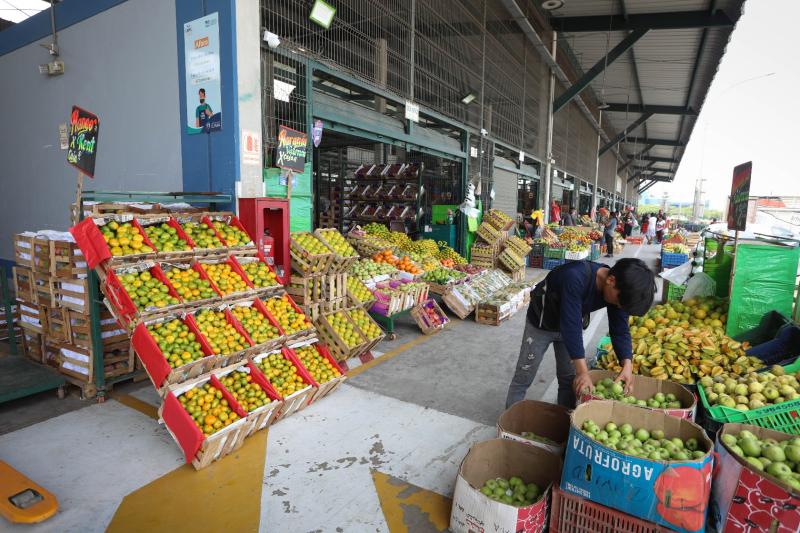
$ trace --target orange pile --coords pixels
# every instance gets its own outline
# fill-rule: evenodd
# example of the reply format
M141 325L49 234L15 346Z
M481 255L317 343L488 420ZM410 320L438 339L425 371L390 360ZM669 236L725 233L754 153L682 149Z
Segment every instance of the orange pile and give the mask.
M391 249L386 249L373 255L372 260L377 263L385 263L391 265L400 270L413 274L413 275L422 274L423 271L407 256L403 256L402 258L397 258L393 253Z

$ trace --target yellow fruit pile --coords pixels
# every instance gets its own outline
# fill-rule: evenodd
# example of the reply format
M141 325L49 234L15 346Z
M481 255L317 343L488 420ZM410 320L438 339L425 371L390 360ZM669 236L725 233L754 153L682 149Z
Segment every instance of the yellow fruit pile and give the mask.
M354 328L354 324L347 319L347 315L342 310L328 315L327 314L326 318L334 330L339 336L348 348L352 348L364 342L363 337Z
M170 295L168 287L158 279L154 277L147 269L141 272L124 274L120 276L120 281L123 287L139 310L145 309L149 307L163 308L169 305L175 305L180 303L178 299Z
M237 331L233 325L228 322L224 312L207 309L202 309L194 316L199 330L209 343L214 353L218 355L238 352L250 346L244 337Z
M230 264L226 263L210 264L202 263L203 268L222 294L225 295L248 290L248 286L240 274L233 270Z
M374 300L374 296L364 284L357 278L353 276L348 276L347 285L348 289L353 297L358 300L359 303L362 303Z
M339 256L346 257L353 257L358 256L357 252L341 234L338 230L330 228L331 229L323 229L319 230L319 233L326 244L332 248Z
M285 295L279 298L271 298L265 302L266 307L276 320L285 333L290 335L297 332L314 328L307 317L301 312L296 311L289 301L288 295Z
M236 400L242 408L249 413L268 404L272 401L258 383L254 380L250 373L238 370L230 373L220 379L221 382Z
M375 322L363 309L358 308L350 311L350 315L353 320L367 337L368 340L372 340L382 335L382 331L378 325Z
M145 233L158 252L186 251L190 250L188 243L179 236L175 228L166 223L155 225L144 226Z
M126 222L121 224L115 221L111 221L99 228L107 245L109 246L111 254L115 257L134 254L152 253L153 249L144 243L144 238L139 229L129 222Z
M271 340L279 338L281 335L277 327L273 326L268 319L257 309L253 307L249 307L239 306L232 309L233 314L241 324L252 340L257 344L261 344Z
M260 261L253 261L242 265L243 270L255 287L260 288L269 287L278 285L277 276L268 266Z
M217 235L214 230L205 223L188 222L183 224L183 227L185 232L199 248L222 248L224 245Z
M146 327L148 331L156 342L159 348L166 359L171 368L175 368L200 359L205 356L196 337L181 320L174 319L170 321L154 324Z
M190 302L215 297L216 294L208 280L202 278L196 270L190 268L186 269L172 268L164 273L167 278L184 301Z
M228 246L244 246L252 241L246 233L237 227L226 224L221 221L212 221L213 226L222 237Z
M203 433L208 436L240 419L239 415L229 406L221 391L209 383L207 383L200 387L196 387L187 391L178 397L179 401Z
M282 397L286 397L306 387L307 385L299 374L297 369L293 363L287 359L280 353L273 353L268 355L257 364L259 368Z
M293 349L295 353L303 365L319 385L341 376L340 371L326 358L319 353L313 345Z
M313 234L306 232L297 232L290 235L296 242L302 248L310 254L313 255L330 254L330 250L318 239Z

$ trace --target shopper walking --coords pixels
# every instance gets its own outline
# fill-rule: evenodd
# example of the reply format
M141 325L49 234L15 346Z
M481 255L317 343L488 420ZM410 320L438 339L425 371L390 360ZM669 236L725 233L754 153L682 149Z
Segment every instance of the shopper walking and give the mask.
M554 200L552 200L550 208L550 223L560 223L561 217L561 209L558 203Z
M647 227L647 231L646 235L648 240L648 244L652 244L656 236L656 223L657 219L652 213L648 220Z
M642 260L631 258L620 259L613 267L593 262L575 261L558 267L533 289L516 369L508 390L506 408L522 400L533 381L546 351L553 344L556 362L556 373L558 384L558 403L568 408L575 408L576 396L586 389L593 390L593 385L588 373L582 331L588 327L590 313L606 307L612 344L623 368L615 380L625 382L625 394L632 393L632 345L628 322L629 316L641 316L652 306L656 288L653 274Z
M656 225L656 238L659 245L662 241L665 229L666 229L666 221L663 215L660 215L657 220Z
M624 235L626 238L631 236L633 228L634 222L634 215L630 210L626 212L624 219Z
M618 222L617 213L612 211L605 225L604 234L606 245L606 253L605 257L609 258L613 257L614 241L614 236Z

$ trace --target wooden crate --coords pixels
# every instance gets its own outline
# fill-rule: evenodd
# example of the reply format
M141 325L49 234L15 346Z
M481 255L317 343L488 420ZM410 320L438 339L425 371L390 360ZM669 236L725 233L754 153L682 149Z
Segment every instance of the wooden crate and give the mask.
M442 331L449 322L449 320L444 312L435 300L431 299L427 301L419 304L411 309L410 313L424 335L431 335ZM437 325L432 323L430 319L424 312L424 307L429 307L442 319L442 323Z
M369 342L363 335L358 327L352 320L346 312L345 315L360 339L359 343L353 347L349 347L334 329L331 325L328 319L328 314L323 314L316 320L315 324L322 340L326 345L330 351L331 355L338 361L344 361L352 357L358 356L365 351L364 348L368 346Z
M484 221L492 225L496 229L500 231L506 231L512 228L515 224L514 220L502 211L495 209L490 209L483 217L483 221Z
M49 239L42 237L35 237L33 240L33 270L41 274L50 275L51 270L50 241Z
M283 404L280 410L274 419L273 423L285 418L307 407L311 402L317 391L317 387L313 386L313 381L307 373L306 369L299 362L293 354L287 350L281 350L281 352L286 359L292 362L298 370L299 375L303 378L307 386L300 390L288 396L282 397ZM270 354L260 354L252 358L251 363L257 367L259 362Z
M94 382L95 373L93 349L63 343L59 344L60 358L59 372L81 381ZM134 371L134 353L129 344L127 342L114 345L103 345L104 374L106 378L116 377Z
M51 367L55 369L59 369L61 360L60 348L58 343L52 343L43 338L42 341L43 346L42 347L43 352L42 363L47 366Z
M70 341L69 320L67 316L67 310L59 307L40 305L40 314L42 318L44 333L49 342L65 343Z
M360 326L357 327L358 330L367 341L365 345L361 347L359 353L352 355L354 356L358 356L371 350L385 338L386 336L379 324L364 310L358 307L348 310L348 314L353 311L359 312L363 312L368 320L375 326L377 326L381 332L381 334L373 339L369 339ZM350 316L351 320L352 316Z
M38 363L44 363L44 344L42 335L34 332L23 331L22 336L21 350L23 355Z
M12 333L18 344L22 343L21 338L22 332L19 323L19 310L17 304L11 304L11 319ZM0 342L8 341L10 337L9 336L8 323L4 309L0 308Z
M14 266L12 269L12 275L14 291L17 298L31 302L36 302L36 292L34 289L33 273L31 269L19 266Z
M328 302L347 297L347 273L337 273L317 276L307 276L291 275L290 284L286 290L299 305L323 302Z
M23 300L18 299L17 304L19 309L20 321L20 326L28 332L42 335L45 330L45 324L41 315L41 310L38 304Z
M359 255L357 254L353 256L346 257L336 253L332 247L325 238L324 232L319 229L314 231L314 235L330 250L333 255L333 259L331 264L330 271L338 273L346 273L350 266L359 259Z
M330 252L322 254L311 254L297 242L293 236L290 236L290 244L291 266L297 272L304 275L321 275L329 272L334 260L334 254Z
M55 277L64 278L85 278L88 273L86 260L76 243L67 241L61 241L51 240L49 243L50 265L50 274Z
M271 425L277 417L280 411L283 406L283 402L260 370L253 365L251 361L243 361L215 371L214 374L219 379L229 374L234 371L244 371L252 376L253 383L256 383L267 395L272 401L268 404L247 413L246 418L248 422L247 436ZM244 411L244 406L240 404Z
M34 301L41 305L55 306L56 304L54 296L54 278L52 278L48 272L33 271L32 275L34 295Z
M91 325L90 316L70 309L65 309L67 315L69 331L70 336L68 342L74 345L87 348L91 347ZM100 317L101 336L104 344L114 345L125 342L129 339L129 335L126 329L119 325L117 321L109 311L103 310Z
M78 313L86 315L90 314L89 282L88 279L69 279L53 278L53 300L55 304Z

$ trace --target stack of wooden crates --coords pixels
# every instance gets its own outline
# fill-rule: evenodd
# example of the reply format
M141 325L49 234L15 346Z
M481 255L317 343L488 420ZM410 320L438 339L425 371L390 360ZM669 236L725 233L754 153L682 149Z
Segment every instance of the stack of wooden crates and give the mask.
M57 368L71 382L81 388L86 396L93 396L95 371L91 335L89 292L86 263L80 251L68 233L41 231L20 233L14 236L15 266L13 270L13 280L20 326L22 331L21 344L24 355L37 362ZM135 360L127 334L105 308L101 308L101 332L104 348L104 366L102 370L108 378L132 372Z
M485 268L500 268L508 272L514 281L523 281L525 277L525 259L530 250L530 246L521 238L514 236L515 221L502 211L491 209L485 214L482 222L477 231L478 240L473 245L471 249L471 261L473 265Z

